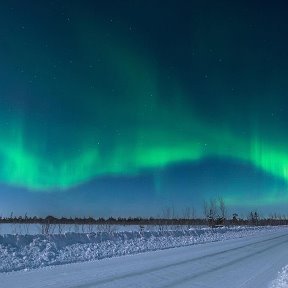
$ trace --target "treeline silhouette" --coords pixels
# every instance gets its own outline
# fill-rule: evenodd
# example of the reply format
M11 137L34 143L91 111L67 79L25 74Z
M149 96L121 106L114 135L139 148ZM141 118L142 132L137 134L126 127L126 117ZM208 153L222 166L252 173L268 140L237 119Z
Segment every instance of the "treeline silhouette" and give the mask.
M116 218L110 217L105 219L101 217L96 219L92 217L82 217L68 218L64 217L58 218L50 215L44 218L39 217L17 216L3 217L0 216L0 224L61 224L70 225L68 224L77 225L177 225L185 225L189 226L200 225L208 225L214 227L236 225L247 225L262 226L273 225L271 226L280 225L288 225L288 220L286 217L274 216L266 218L260 218L256 212L251 212L247 218L248 219L242 219L237 217L238 215L234 213L231 219L221 219L221 221L213 221L209 218L195 218L191 219L185 218L152 218L132 217L124 218L120 217Z

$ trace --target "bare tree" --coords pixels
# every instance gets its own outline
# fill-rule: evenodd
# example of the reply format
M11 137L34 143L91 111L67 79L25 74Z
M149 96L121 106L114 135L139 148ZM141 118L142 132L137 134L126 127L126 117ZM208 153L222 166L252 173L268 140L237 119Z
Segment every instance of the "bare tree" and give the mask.
M208 222L208 224L213 226L217 215L217 203L215 199L213 198L211 198L208 203L205 199L203 205L203 211L206 218Z
M166 208L162 208L162 217L165 219L172 219L172 215L174 212L171 207L164 207Z
M211 217L214 221L218 215L218 213L217 200L215 198L211 198L210 201L209 213L209 217Z
M183 219L194 219L195 214L194 207L185 207L182 211Z
M183 219L188 220L188 221L187 228L188 229L190 228L191 222L189 220L194 219L195 219L195 208L193 207L186 207L182 210L183 218Z
M224 199L220 196L216 197L218 198L210 198L209 202L205 201L204 200L203 211L205 216L210 226L221 225L223 225L226 217L227 217L227 210L226 205Z
M169 207L166 207L162 208L162 217L165 221L167 223L163 223L165 224L161 227L162 229L163 230L169 230L169 220L173 218L174 211L173 208Z
M204 199L203 206L203 211L205 218L208 218L209 216L209 206L207 201L205 200Z
M225 202L223 198L224 197L218 196L218 203L220 215L218 215L224 219L226 219L227 215L227 210Z

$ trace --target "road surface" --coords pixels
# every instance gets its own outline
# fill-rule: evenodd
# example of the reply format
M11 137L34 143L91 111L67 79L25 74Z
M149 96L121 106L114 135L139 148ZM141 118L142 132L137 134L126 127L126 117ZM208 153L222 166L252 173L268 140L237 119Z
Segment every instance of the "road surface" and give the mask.
M172 287L205 288L245 288L249 287L258 288L269 287L272 280L277 277L277 272L288 263L288 232L266 232L257 236L198 245L164 250L100 260L96 261L49 267L41 269L0 274L0 287L11 288L41 288L45 287L54 288L126 288L131 287L168 288Z

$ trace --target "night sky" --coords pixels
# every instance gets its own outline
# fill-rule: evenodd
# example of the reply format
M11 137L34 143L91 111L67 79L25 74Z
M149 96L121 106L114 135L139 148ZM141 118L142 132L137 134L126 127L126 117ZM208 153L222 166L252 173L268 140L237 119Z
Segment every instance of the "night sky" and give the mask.
M179 214L187 206L195 208L200 217L204 200L221 194L229 207L229 212L243 214L256 210L263 214L288 212L288 38L287 1L229 1L142 0L64 1L12 1L1 1L0 11L0 214L9 215L12 211L16 214L70 216L158 216L164 207L174 207Z

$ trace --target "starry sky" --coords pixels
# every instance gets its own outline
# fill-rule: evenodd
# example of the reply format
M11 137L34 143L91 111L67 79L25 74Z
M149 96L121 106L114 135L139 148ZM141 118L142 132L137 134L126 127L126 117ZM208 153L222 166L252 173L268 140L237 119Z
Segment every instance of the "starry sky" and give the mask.
M288 24L286 12L288 8L286 1L237 1L223 0L185 1L109 0L105 1L79 0L38 1L34 0L20 1L1 1L0 9L0 212L5 215L12 211L16 214L71 216L157 216L164 207L174 207L179 214L187 206L195 208L198 215L202 216L203 200L222 195L231 213L244 213L254 209L266 215L272 212L286 213L288 206L288 115L287 110L288 98Z

